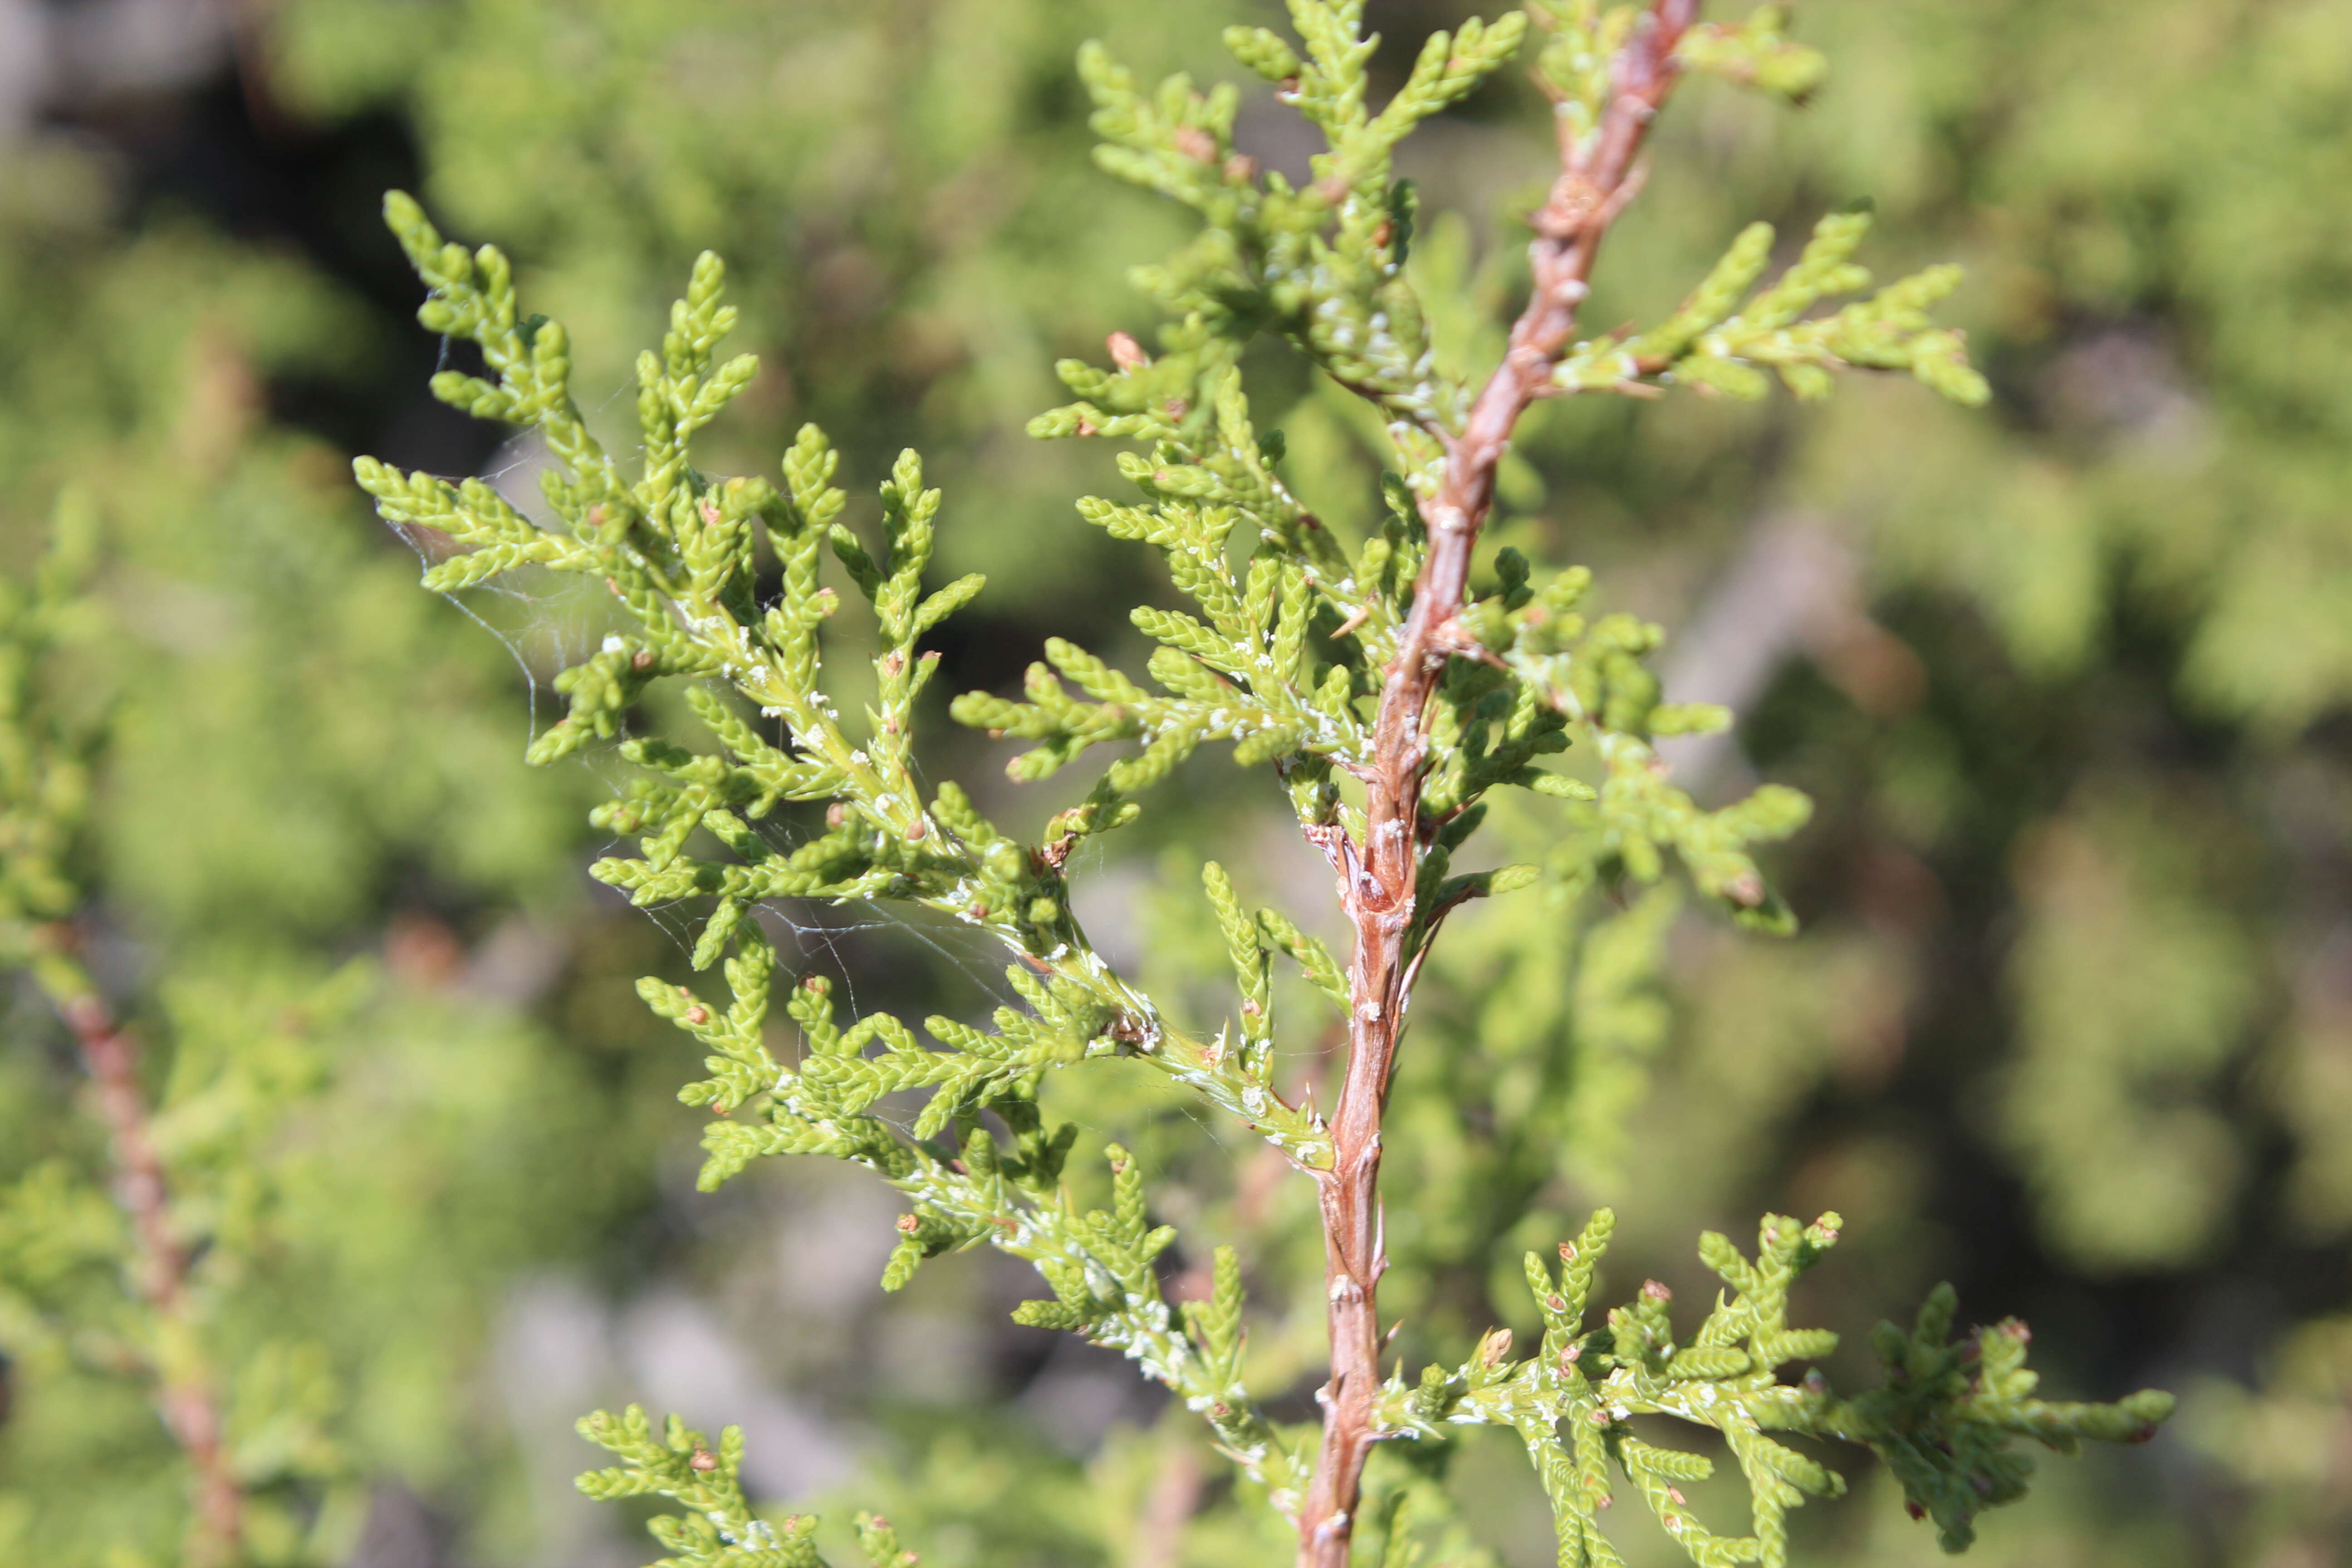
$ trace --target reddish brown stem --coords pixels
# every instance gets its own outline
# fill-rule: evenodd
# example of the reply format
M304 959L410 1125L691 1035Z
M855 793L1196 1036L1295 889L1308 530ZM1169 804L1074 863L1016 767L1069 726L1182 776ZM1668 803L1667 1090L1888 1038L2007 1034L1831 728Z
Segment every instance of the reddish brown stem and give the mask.
M1519 417L1549 386L1552 373L1570 347L1601 239L1638 184L1634 160L1656 112L1678 75L1673 51L1697 13L1698 0L1655 0L1612 66L1611 97L1597 132L1584 146L1563 146L1563 169L1534 222L1531 298L1512 330L1506 356L1477 397L1460 434L1450 437L1439 485L1420 505L1429 544L1399 650L1385 671L1366 787L1364 841L1326 844L1340 871L1340 898L1356 933L1350 969L1349 1053L1332 1123L1335 1163L1318 1177L1326 1247L1330 1376L1322 1393L1324 1436L1300 1526L1299 1568L1347 1568L1364 1465L1375 1437L1381 1335L1375 1292L1385 1266L1378 1191L1381 1122L1411 984L1406 949L1414 921L1414 887L1426 842L1419 805L1426 760L1422 718L1458 635L1454 617L1465 601L1473 547L1492 503L1496 469Z
M56 1007L76 1037L79 1052L96 1087L100 1110L109 1131L119 1198L132 1219L135 1250L135 1286L163 1329L155 1370L158 1401L163 1420L191 1465L192 1515L187 1556L190 1568L228 1568L241 1558L243 1495L231 1467L216 1392L201 1366L191 1364L184 1342L193 1310L187 1286L189 1254L172 1228L166 1175L149 1132L149 1112L137 1078L137 1049L94 990L70 962L54 961L44 968L67 983L48 984Z

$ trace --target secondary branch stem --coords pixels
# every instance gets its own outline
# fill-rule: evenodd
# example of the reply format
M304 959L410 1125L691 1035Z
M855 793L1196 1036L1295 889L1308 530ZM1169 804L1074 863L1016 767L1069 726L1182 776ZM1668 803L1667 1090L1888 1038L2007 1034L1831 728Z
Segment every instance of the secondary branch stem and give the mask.
M37 965L41 984L71 1031L96 1088L100 1114L108 1128L119 1197L133 1222L136 1288L155 1316L159 1329L155 1371L158 1401L163 1421L190 1462L192 1502L188 1558L191 1568L226 1568L241 1560L243 1495L230 1463L217 1393L193 1345L193 1305L186 1287L190 1257L171 1226L167 1178L150 1133L150 1115L138 1079L138 1052L81 967L55 949Z

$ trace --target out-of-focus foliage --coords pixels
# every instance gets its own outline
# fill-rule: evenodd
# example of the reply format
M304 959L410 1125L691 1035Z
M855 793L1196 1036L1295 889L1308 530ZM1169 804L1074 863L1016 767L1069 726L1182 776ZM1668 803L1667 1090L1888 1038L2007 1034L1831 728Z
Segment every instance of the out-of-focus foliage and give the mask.
M140 977L124 1084L75 1087L52 1007L82 1036L113 1033L107 1002L74 948L98 935L81 874L93 866L91 780L112 784L111 723L63 710L64 656L105 626L97 605L71 596L97 553L89 507L60 509L60 542L32 584L6 583L0 615L0 743L9 794L0 835L0 952L26 989L4 1079L8 1184L0 1189L0 1350L7 1358L9 1422L0 1438L0 1542L9 1561L219 1565L342 1562L363 1529L370 1474L446 1486L461 1478L467 1436L466 1369L483 1328L482 1287L608 1211L613 1184L556 1174L564 1151L593 1135L593 1091L562 1057L506 1011L424 993L362 960L335 966L266 928L238 942L173 942L194 952ZM214 1432L240 1500L229 1528L189 1521L191 1432ZM153 1169L127 1165L132 1138Z
M2192 1396L2185 1413L2190 1438L2252 1500L2229 1521L2232 1549L2249 1562L2326 1561L2352 1528L2352 1479L2345 1457L2352 1441L2352 1323L2335 1316L2315 1318L2282 1335L2264 1355L2262 1380L2253 1388L2217 1380Z
M218 1377L235 1460L255 1494L247 1542L257 1562L342 1561L362 1534L373 1483L489 1500L509 1447L472 1384L493 1330L500 1282L551 1259L579 1257L633 1203L626 1155L609 1175L568 1169L581 1142L620 1134L602 1073L517 1009L518 976L492 962L470 965L444 922L471 907L527 934L526 896L552 915L569 904L574 787L539 788L501 768L528 721L498 647L451 647L414 591L412 559L382 548L320 442L270 417L271 380L366 374L373 339L358 301L291 256L236 243L177 215L122 224L104 159L65 136L0 143L0 286L15 304L0 321L0 530L12 584L29 579L54 493L70 480L94 556L93 599L31 674L68 718L105 732L76 832L50 848L65 894L26 915L70 927L99 988L138 1043L181 1240L198 1258L192 1310ZM0 1076L0 1166L16 1243L0 1278L16 1310L0 1334L0 1560L70 1564L177 1563L187 1478L142 1381L103 1123L48 1000L12 974ZM75 1215L95 1225L81 1252L52 1246ZM10 835L11 876L37 847Z
M2309 210L2298 192L2352 158L2339 124L2352 32L2333 7L2170 4L2121 13L2103 7L1815 8L1807 33L1829 48L1907 62L1895 76L1823 100L1808 133L1816 188L1871 193L1885 223L1961 249L1983 284L1965 308L2006 418L1971 427L1894 397L1834 408L1786 465L1785 503L1818 510L1857 542L1874 587L1920 629L1926 689L1906 700L1865 668L1818 661L1870 717L1881 855L1916 860L1965 903L1971 863L2005 879L2016 921L1996 959L2013 1055L2000 1066L2002 1136L2032 1193L2045 1244L2084 1268L2110 1274L2188 1264L2230 1247L2239 1218L2272 1209L2254 1175L2266 1140L2284 1131L2296 1152L2287 1203L2308 1241L2342 1240L2344 1214L2320 1197L2344 1158L2338 1128L2293 1093L2246 1096L2241 1078L2305 1084L2325 1103L2331 1052L2305 1021L2339 1006L2347 814L2340 717L2352 685L2346 659L2347 395L2329 372L2352 325L2336 285L2340 219ZM1895 82L1925 100L1914 130L1880 134Z

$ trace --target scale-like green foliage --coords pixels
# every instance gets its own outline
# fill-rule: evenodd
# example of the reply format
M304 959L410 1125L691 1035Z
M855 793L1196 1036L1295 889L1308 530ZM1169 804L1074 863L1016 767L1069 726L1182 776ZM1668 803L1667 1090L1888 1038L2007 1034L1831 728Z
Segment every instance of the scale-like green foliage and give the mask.
M1843 1493L1843 1478L1769 1434L1828 1436L1872 1447L1897 1476L1915 1511L1933 1515L1948 1551L1968 1546L1976 1512L2022 1495L2031 1462L2008 1447L2017 1436L2070 1453L2081 1440L2144 1441L2173 1409L2171 1395L2147 1391L2114 1405L2052 1404L2032 1398L2036 1378L2024 1368L2025 1327L2012 1321L1951 1342L1955 1295L1942 1286L1927 1301L1911 1333L1883 1323L1874 1337L1888 1382L1853 1400L1838 1399L1817 1370L1790 1384L1777 1375L1790 1363L1821 1361L1837 1347L1835 1333L1790 1327L1788 1289L1838 1238L1837 1215L1806 1225L1787 1216L1766 1215L1753 1260L1717 1232L1702 1237L1699 1256L1730 1288L1687 1342L1677 1341L1669 1318L1670 1290L1653 1280L1596 1329L1584 1328L1588 1297L1615 1218L1604 1209L1560 1252L1559 1272L1529 1252L1525 1268L1545 1326L1538 1353L1512 1363L1509 1331L1496 1331L1461 1368L1427 1367L1415 1386L1391 1382L1383 1409L1391 1429L1435 1438L1445 1424L1511 1426L1523 1437L1552 1503L1564 1566L1622 1562L1597 1522L1612 1498L1611 1469L1625 1477L1667 1532L1703 1568L1788 1563L1787 1510L1811 1497ZM1675 1483L1706 1479L1715 1467L1704 1455L1658 1447L1635 1436L1630 1417L1663 1415L1716 1430L1729 1448L1751 1494L1749 1533L1730 1537L1708 1531Z
M545 486L573 531L543 557L544 565L601 575L632 619L632 631L560 679L572 711L533 744L533 757L548 762L616 727L634 695L665 675L722 679L782 731L786 751L715 694L699 697L697 710L726 750L698 754L655 739L624 742L624 753L670 782L644 784L598 815L600 825L642 836L640 858L601 860L593 871L646 906L697 895L719 900L695 951L698 968L714 963L731 938L757 942L747 915L763 899L904 899L986 930L1021 956L1007 976L1039 1010L1045 1032L1021 1022L985 1048L1013 1053L969 1085L1099 1054L1136 1054L1200 1089L1307 1165L1328 1157L1318 1124L1277 1100L1218 1044L1182 1036L1093 951L1070 912L1062 864L1081 839L1131 819L1135 806L1109 784L1055 818L1042 845L1026 848L983 818L959 787L943 784L928 805L909 766L913 702L937 664L918 639L980 586L970 578L920 597L939 494L921 489L919 460L904 456L883 496L887 546L877 563L839 518L846 498L829 483L835 461L821 433L806 427L786 461L783 490L756 479L711 483L686 467L675 410L709 404L701 372L725 320L715 257L698 266L698 290L677 309L668 360L640 362L648 471L628 485L584 426L565 386L561 329L543 322L525 353L505 259L487 247L477 259L440 241L412 204L395 195L386 208L414 258L442 293L425 313L480 342L500 384L447 373L441 389L467 405L506 408L539 421L552 447L576 454L584 467ZM855 741L820 686L819 626L840 607L839 595L818 580L819 555L829 546L871 605L886 643L872 662L879 697ZM394 472L362 458L359 477L394 521L433 526L488 551L512 545L516 515L486 489ZM825 833L787 851L753 827L782 801L827 802ZM754 519L782 561L782 590L770 605L752 603ZM723 864L685 853L698 828L732 853ZM949 1099L939 1122L982 1108ZM876 1079L866 1102L902 1085Z
M1240 988L1240 1036L1189 1037L1091 944L1072 910L1066 868L1082 841L1136 820L1142 795L1213 742L1274 771L1305 831L1339 863L1370 831L1355 784L1375 768L1374 710L1436 550L1422 514L1466 427L1470 387L1441 374L1406 267L1418 205L1392 171L1397 142L1515 56L1527 28L1519 14L1433 37L1387 107L1371 112L1360 4L1293 0L1297 44L1241 27L1226 42L1324 137L1303 187L1234 150L1235 92L1171 79L1150 93L1098 47L1081 56L1105 170L1193 210L1199 236L1137 281L1168 313L1156 354L1117 334L1109 370L1064 362L1074 402L1033 422L1035 436L1115 437L1139 504L1087 500L1080 514L1115 537L1152 544L1192 610L1138 608L1156 693L1071 643L1051 641L1017 700L973 692L950 706L961 723L1030 742L1010 772L1041 780L1099 744L1127 747L1033 847L1003 834L952 784L926 790L912 760L918 699L937 664L922 637L981 589L972 576L925 592L941 499L908 452L881 488L878 544L851 525L826 437L804 426L774 482L702 473L688 448L756 372L714 352L735 321L716 257L701 257L660 351L638 360L635 473L592 434L571 391L571 341L556 322L521 313L506 257L446 243L409 197L388 197L385 215L430 293L419 322L479 347L488 375L443 372L433 390L453 406L535 430L559 464L541 477L553 526L533 524L488 487L358 463L359 480L394 523L437 530L461 548L425 574L445 592L528 566L602 581L624 627L557 679L570 709L530 749L545 763L604 740L643 773L596 820L638 844L594 870L641 905L707 900L694 966L723 965L726 1004L648 978L640 994L703 1049L710 1075L681 1096L709 1109L706 1188L770 1154L814 1154L864 1165L909 1199L882 1282L895 1290L929 1257L984 1244L1031 1262L1052 1292L1016 1315L1115 1348L1171 1390L1286 1518L1304 1506L1310 1445L1261 1414L1244 1374L1240 1255L1220 1247L1208 1296L1177 1315L1155 1266L1176 1233L1152 1222L1139 1163L1109 1144L1110 1206L1082 1210L1064 1179L1075 1127L1050 1125L1038 1099L1046 1076L1116 1057L1146 1062L1311 1174L1334 1167L1332 1129L1276 1091L1274 952L1349 1012L1364 1005L1330 954L1283 913L1249 913L1222 868L1206 868L1208 900ZM1755 1262L1710 1235L1701 1254L1732 1289L1688 1345L1676 1344L1661 1286L1585 1331L1583 1302L1611 1222L1604 1213L1552 1274L1528 1265L1547 1331L1541 1353L1514 1364L1500 1330L1463 1367L1387 1388L1375 1437L1437 1439L1447 1423L1509 1424L1526 1441L1554 1506L1563 1563L1617 1561L1595 1522L1613 1463L1699 1563L1786 1561L1785 1510L1842 1483L1769 1432L1835 1436L1879 1449L1956 1550L1976 1509L2016 1496L2024 1472L2003 1443L2145 1436L2169 1402L2151 1394L2116 1406L2041 1405L2008 1328L1953 1349L1948 1293L1932 1299L1914 1336L1885 1333L1890 1385L1848 1402L1776 1373L1830 1352L1834 1336L1787 1326L1789 1283L1834 1239L1835 1226L1768 1218ZM1788 926L1749 850L1794 832L1809 808L1781 788L1709 812L1667 781L1654 742L1728 722L1720 710L1666 705L1643 661L1660 634L1627 616L1582 616L1590 574L1570 569L1542 584L1509 549L1448 615L1444 671L1423 715L1425 768L1407 952L1416 967L1451 910L1549 880L1567 898L1600 881L1657 882L1672 851L1699 887L1753 924ZM1986 395L1956 336L1927 318L1958 275L1936 268L1816 320L1806 312L1869 281L1852 258L1867 220L1842 213L1759 294L1771 231L1752 227L1682 308L1656 327L1587 344L1564 360L1556 393L1673 381L1755 396L1771 370L1808 400L1843 365L1902 370L1965 404ZM799 978L787 1005L804 1047L788 1065L766 1033L775 963L756 912L768 902L809 899L913 903L989 933L1014 958L993 1029L877 1013L843 1026L823 977ZM1284 442L1253 425L1242 356L1268 335L1375 410L1388 438L1387 517L1358 539L1310 512L1283 477ZM677 1563L814 1563L806 1535L757 1522L737 1486L740 1437L709 1447L675 1422L660 1440L639 1411L583 1428L629 1463L583 1481L596 1495L664 1494L692 1510L655 1526ZM1643 26L1633 7L1550 6L1540 75L1579 146L1612 113L1608 59ZM1708 1533L1678 1492L1707 1462L1643 1443L1623 1425L1633 1414L1674 1415L1719 1431L1748 1478L1754 1514L1747 1535ZM1741 28L1691 33L1686 64L1800 97L1821 74L1769 11ZM1550 864L1454 873L1499 790L1549 801L1561 846ZM872 698L854 726L827 686L825 553L872 612ZM643 695L677 679L715 748L628 733ZM791 843L792 802L823 807L823 829ZM1599 952L1589 959L1595 993L1622 984Z
M1931 325L1930 310L1957 289L1962 278L1958 267L1937 267L1881 289L1869 298L1813 319L1806 314L1823 299L1859 292L1872 284L1871 273L1851 260L1872 224L1866 209L1831 215L1820 221L1800 258L1769 287L1744 300L1767 267L1775 236L1770 224L1751 224L1671 318L1644 332L1580 344L1555 373L1560 387L1577 391L1639 386L1646 376L1752 401L1768 395L1770 371L1799 398L1814 402L1831 395L1832 370L1849 365L1905 372L1963 405L1981 405L1990 395L1983 377L1968 365L1960 334Z
M618 1416L600 1411L580 1421L580 1435L622 1459L623 1465L583 1475L578 1484L586 1495L604 1500L655 1495L684 1504L688 1513L659 1517L650 1526L657 1540L675 1555L662 1559L656 1568L826 1568L812 1539L819 1522L814 1516L793 1515L772 1523L757 1516L744 1498L739 1478L745 1444L740 1427L725 1427L716 1447L673 1414L657 1436L644 1408L633 1405ZM860 1547L869 1568L913 1568L918 1555L902 1550L887 1520L862 1513L856 1521Z

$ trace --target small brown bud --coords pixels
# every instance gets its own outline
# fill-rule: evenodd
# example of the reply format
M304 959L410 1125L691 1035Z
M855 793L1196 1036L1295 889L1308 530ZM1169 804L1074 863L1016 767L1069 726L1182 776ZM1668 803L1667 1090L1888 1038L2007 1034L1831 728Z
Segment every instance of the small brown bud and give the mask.
M719 1461L706 1447L697 1445L688 1461L689 1468L698 1472L707 1474L717 1468Z
M1171 139L1177 150L1195 161L1204 163L1213 162L1217 158L1218 149L1215 138L1207 132L1197 127L1186 126L1178 128Z
M1113 331L1107 340L1107 346L1114 363L1121 371L1131 372L1147 366L1151 361L1135 339L1126 331Z
M1255 999L1244 999L1241 1006L1241 1013L1247 1017L1255 1018L1263 1015L1264 1010Z
M849 819L849 809L845 804L837 800L827 805L825 818L828 826L837 828L846 824Z
M920 1219L913 1213L900 1215L896 1222L897 1228L903 1234L913 1236L920 1227Z
M1257 161L1246 154L1235 153L1225 160L1223 171L1225 179L1232 184L1248 184L1255 181L1259 172Z
M1563 1242L1558 1247L1559 1256L1563 1262L1573 1262L1578 1256L1578 1250L1572 1243Z
M1640 1294L1645 1300L1659 1302L1667 1302L1672 1300L1672 1290L1663 1283L1654 1279L1645 1280Z
M640 648L632 656L631 662L634 668L641 671L651 668L656 661L656 657L653 651L647 648Z
M721 515L719 508L715 502L706 498L700 503L699 510L701 517L706 526L716 526L721 521Z
M1295 74L1283 79L1277 85L1277 93L1284 95L1295 95L1300 90L1301 85L1300 78Z
M1511 1349L1514 1336L1507 1327L1492 1330L1482 1339L1477 1351L1478 1358L1482 1365L1490 1368L1496 1366L1507 1356Z
M1075 434L1082 437L1091 437L1099 433L1099 428L1090 421L1081 418L1076 426Z
M826 989L825 984L821 977L812 975L803 979L801 984L802 989L812 994L820 994Z
M1219 1419L1228 1418L1232 1414L1231 1406L1221 1401L1214 1404L1212 1408L1213 1415Z
M974 920L982 921L986 920L990 912L989 906L983 901L975 901L967 908L966 913Z
M1557 1294L1547 1297L1546 1305L1551 1312L1559 1313L1567 1311L1570 1304L1565 1298Z
M1580 1360L1581 1351L1580 1344L1571 1343L1563 1350L1559 1358L1563 1367L1571 1366Z
M1906 1501L1906 1510L1910 1518L1916 1521L1926 1519L1926 1510L1924 1507L1916 1501Z
M927 837L928 831L927 824L923 820L919 818L908 827L906 837L910 842L919 841Z
M688 1023L698 1026L707 1024L711 1016L707 1006L698 1004L686 1010L684 1016Z
M1385 248L1390 245L1394 237L1394 226L1391 220L1384 218L1376 226L1371 237L1371 242L1375 247Z
M1676 1488L1670 1486L1666 1489L1666 1495L1671 1501L1678 1507L1687 1506L1687 1499Z
M895 676L904 668L905 660L903 651L894 648L885 656L882 661L882 668L886 674Z

